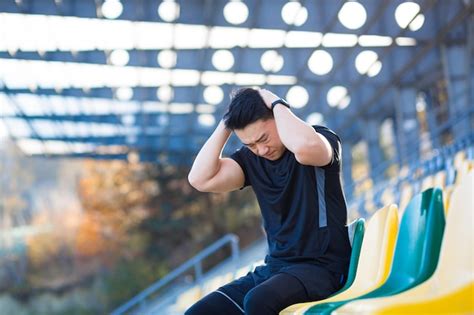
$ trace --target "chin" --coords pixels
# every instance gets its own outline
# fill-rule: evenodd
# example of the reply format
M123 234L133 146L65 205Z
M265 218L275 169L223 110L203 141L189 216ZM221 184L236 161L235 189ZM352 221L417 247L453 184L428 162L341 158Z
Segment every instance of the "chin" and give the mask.
M267 159L274 161L279 159L283 154L283 152L276 152L274 153L268 158Z

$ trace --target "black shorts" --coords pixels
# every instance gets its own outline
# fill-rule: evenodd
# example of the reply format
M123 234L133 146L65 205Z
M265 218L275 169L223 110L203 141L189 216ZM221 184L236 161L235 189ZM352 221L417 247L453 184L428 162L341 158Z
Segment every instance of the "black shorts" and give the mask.
M258 314L276 314L283 309L293 304L319 300L326 298L338 290L344 285L345 279L344 275L332 272L320 266L307 263L288 263L266 256L264 265L256 267L254 271L219 288L191 307L186 314L217 314L221 313L234 314ZM253 300L259 300L254 304ZM255 311L251 311L252 307Z
M256 267L254 271L217 289L227 294L240 304L248 291L269 279L279 273L285 273L293 276L298 279L305 289L310 301L314 301L324 299L341 288L345 281L345 275L329 271L320 266L307 263L291 263L283 262L267 256L265 259L265 264Z

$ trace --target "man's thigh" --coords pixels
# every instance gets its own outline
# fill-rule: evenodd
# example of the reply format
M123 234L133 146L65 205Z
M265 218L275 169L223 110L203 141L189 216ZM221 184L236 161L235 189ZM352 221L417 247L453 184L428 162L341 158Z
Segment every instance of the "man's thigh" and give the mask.
M302 302L311 301L304 286L298 278L286 273L277 273L269 279L258 285L248 292L244 300L244 304L245 314L253 315L254 314L277 314L287 306Z
M338 274L331 272L324 268L316 265L306 264L293 264L295 265L288 266L281 269L280 272L289 274L299 279L305 288L309 298L314 301L324 299L341 288L343 284L343 279L342 274Z

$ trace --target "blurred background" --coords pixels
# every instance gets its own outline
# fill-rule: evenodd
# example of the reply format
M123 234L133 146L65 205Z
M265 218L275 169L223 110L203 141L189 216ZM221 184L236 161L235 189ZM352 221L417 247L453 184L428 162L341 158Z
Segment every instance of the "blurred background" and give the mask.
M388 201L404 202L404 181L413 181L472 157L472 150L457 158L454 154L474 143L474 2L470 0L407 1L397 0L301 0L0 0L0 314L104 314L112 311L155 282L154 295L159 296L173 285L193 283L236 250L225 245L165 282L158 281L229 232L238 237L240 249L255 246L263 239L259 210L251 188L227 194L206 194L195 191L186 180L193 158L223 116L232 90L243 86L264 87L286 99L296 115L311 124L325 125L340 135L343 142L343 178L350 219L366 216ZM232 136L223 153L228 155L241 146L238 139Z

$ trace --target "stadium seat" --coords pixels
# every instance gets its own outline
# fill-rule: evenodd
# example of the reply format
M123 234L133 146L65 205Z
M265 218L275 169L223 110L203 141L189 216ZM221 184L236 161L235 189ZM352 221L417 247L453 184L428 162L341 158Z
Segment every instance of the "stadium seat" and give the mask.
M463 179L463 178L467 176L468 173L472 168L473 161L466 160L462 160L456 165L455 166L456 170L456 174L455 183L456 184L460 183Z
M406 314L474 314L474 282L471 283L462 288L436 299L428 300L413 304L408 304L397 307L389 308L381 312L380 314L389 314L393 315Z
M446 229L443 238L438 267L432 277L425 282L405 292L389 297L366 300L361 300L349 303L337 310L336 314L358 314L362 313L385 314L436 313L454 313L458 314L465 313L474 314L474 236L472 226L474 219L474 199L473 195L474 189L474 171L471 171L458 186L454 189L446 222Z
M390 185L386 188L385 188L383 192L382 191L381 201L383 205L388 205L394 203L396 203L396 197L394 191L395 188L394 185Z
M466 156L466 152L462 150L461 150L457 152L456 152L454 156L453 163L456 170L460 170L461 169L465 166Z
M355 278L358 263L361 250L362 242L364 237L365 227L365 221L363 218L359 218L348 225L348 232L352 250L351 251L351 255L348 274L347 279L345 284L336 294L344 291L350 287L353 282Z
M423 191L428 189L431 188L435 187L434 182L434 176L432 175L427 175L429 176L425 176L425 177L422 181L421 186L421 190Z
M437 188L433 188L416 195L410 202L404 213L400 226L400 230L397 240L391 272L387 280L383 285L367 294L354 298L315 305L308 310L305 314L329 314L336 309L351 301L360 299L381 297L393 295L409 289L423 282L432 275L436 267L439 256L441 242L445 224L445 220L442 196L442 191Z
M354 239L355 240L357 236L358 238L363 237L363 236L365 229L365 219L361 218L359 218L352 221L352 222L347 225L348 236L350 244L353 250Z
M336 301L359 296L360 295L369 292L383 284L389 273L395 245L395 242L398 230L398 213L396 205L389 205L375 212L373 216L368 220L361 248L362 255L360 255L354 281L351 286L340 293L321 301L295 304L281 311L280 314L302 314L309 308L318 303L322 303L328 301Z
M440 170L434 175L433 186L435 187L439 187L443 189L446 187L446 171L444 170Z
M445 163L447 163L446 172L446 186L451 186L455 184L456 176L456 170L453 166L453 165L448 163L450 163L449 161Z

